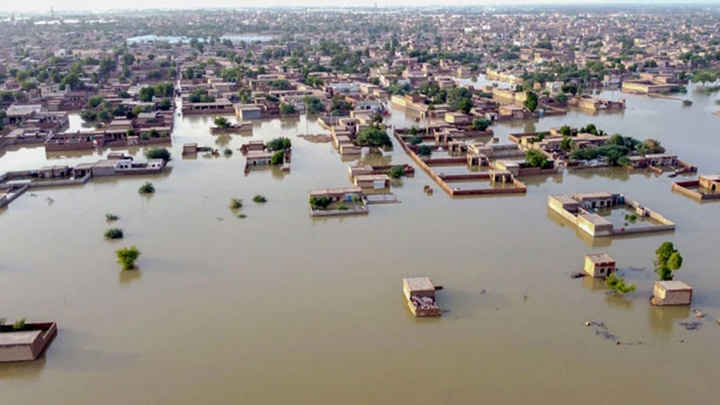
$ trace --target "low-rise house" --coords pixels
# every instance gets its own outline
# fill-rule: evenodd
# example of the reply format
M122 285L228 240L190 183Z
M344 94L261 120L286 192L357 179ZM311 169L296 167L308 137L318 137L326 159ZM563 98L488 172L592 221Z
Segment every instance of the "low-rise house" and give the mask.
M653 296L651 300L652 305L660 306L677 305L690 305L692 301L693 290L691 286L682 281L676 280L672 280L668 281L658 281L654 283Z
M699 176L699 186L708 190L713 193L720 191L720 174L716 174L712 175L705 175Z
M659 154L651 154L639 156L630 156L629 159L631 163L631 168L642 168L652 166L658 167L665 166L678 166L678 160L677 155L665 153Z
M260 140L252 140L245 144L241 145L240 149L243 154L247 154L250 152L261 152L265 151L266 147L264 141Z
M271 164L272 160L273 153L262 151L255 150L247 151L246 158L246 167L269 165Z
M599 237L668 231L675 230L675 224L655 211L641 205L636 201L631 200L620 194L601 193L576 193L571 196L565 195L551 195L548 199L548 207L553 211L572 224L579 230L593 237ZM627 223L617 228L608 218L597 213L595 209L605 209L599 213L618 208L629 210L636 220L640 219L641 223L632 227Z
M616 271L616 261L611 256L606 253L596 253L594 254L587 254L585 257L584 271L592 277L606 277L608 276Z
M365 175L356 175L354 178L354 182L355 186L365 189L381 189L390 188L391 180L389 176L385 174L367 174Z
M27 323L19 330L15 330L10 326L3 326L0 330L0 363L8 362L32 361L37 359L46 349L57 333L57 326L53 321L46 323Z
M445 121L449 123L460 124L469 124L472 120L471 116L466 114L455 112L447 112L444 117Z
M406 299L408 307L413 315L417 317L422 317L441 316L443 310L437 304L435 300L435 294L436 288L430 279L426 277L419 277L415 278L403 278L403 293Z
M182 155L192 155L197 154L198 150L198 147L197 143L184 143L183 146Z
M363 197L362 189L359 187L348 187L344 188L336 188L317 190L311 191L309 194L310 197L325 197L329 198L332 203L343 202L352 202L357 200L361 200Z
M258 119L262 118L263 111L261 107L255 104L239 104L235 106L235 113L239 120L247 120Z
M613 110L618 111L624 110L626 105L624 98L617 101L614 101L586 95L580 95L574 97L569 100L569 104L590 111L609 111Z
M221 98L211 102L199 102L195 103L187 100L183 100L182 107L182 114L231 114L235 112L235 109L232 103L226 99Z

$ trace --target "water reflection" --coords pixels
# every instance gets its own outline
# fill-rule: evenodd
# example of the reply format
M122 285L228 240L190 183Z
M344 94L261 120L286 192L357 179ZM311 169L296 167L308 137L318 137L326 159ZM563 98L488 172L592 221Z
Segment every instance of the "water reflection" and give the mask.
M119 285L128 285L141 278L142 277L142 273L139 266L136 266L136 268L132 270L120 270L118 274L119 274Z
M648 301L647 319L648 328L656 332L660 332L666 336L670 334L677 323L690 317L690 306L666 306L660 307L650 305Z
M35 361L27 362L3 363L0 367L0 381L5 379L14 381L19 380L37 380L43 372L47 364L46 354L42 353ZM54 342L51 342L46 350L50 350ZM55 336L52 340L56 340Z
M611 292L607 294L606 293L604 302L610 306L626 310L631 310L633 306L633 300L625 294L620 294Z
M232 138L228 135L219 135L215 137L215 142L219 147L223 147L227 146L230 142Z
M589 290L593 292L598 291L602 291L606 292L609 291L605 283L604 279L597 277L591 277L586 275L582 280L582 286Z
M572 230L578 238L588 246L593 248L608 247L612 245L613 238L609 237L604 237L594 238L587 233L582 231L568 222L566 219L556 212L548 207L546 211L547 213L547 217L554 223L560 227L564 228L568 228Z
M525 176L518 178L521 181L528 186L532 186L537 187L548 183L555 184L559 184L563 183L563 173L555 173L553 174L542 175L532 176Z

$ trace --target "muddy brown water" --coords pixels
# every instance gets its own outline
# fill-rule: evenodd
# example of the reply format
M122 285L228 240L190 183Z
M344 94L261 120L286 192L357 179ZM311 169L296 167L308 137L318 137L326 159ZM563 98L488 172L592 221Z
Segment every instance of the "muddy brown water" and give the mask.
M59 322L59 334L44 357L33 363L0 365L0 404L217 404L514 403L567 404L717 403L720 392L720 325L720 274L717 270L717 240L720 227L720 202L703 204L670 191L670 177L611 169L575 172L527 179L528 195L451 199L420 170L393 189L402 203L372 206L367 217L313 220L307 215L308 190L349 185L347 167L354 159L341 159L329 144L310 143L296 135L327 133L312 119L255 122L252 137L237 135L218 138L209 134L212 117L178 117L173 138L172 172L159 176L94 180L83 186L31 191L0 212L0 317ZM593 123L610 133L656 138L681 158L698 165L702 174L720 172L720 118L713 115L715 97L690 91L693 106L606 91L602 96L628 99L627 112L591 116L581 112L529 122L493 126L504 144L508 133ZM677 222L675 233L589 241L547 210L548 193L619 191ZM695 286L694 306L707 314L698 330L687 331L679 322L697 322L689 308L652 308L648 303L654 277L651 269L654 249L666 239L676 243L686 260L677 277ZM270 169L243 174L244 159L238 151L229 157L182 159L180 151L185 142L236 149L250 139L269 139L281 135L292 137L294 149L291 173ZM609 295L601 281L569 277L582 266L584 253L605 251L616 258L627 280L638 287L625 297ZM413 319L404 304L400 278L425 275L444 286L437 299L447 311L441 319ZM99 153L46 154L41 147L7 150L0 159L0 171L97 160ZM140 247L139 271L122 272L112 252L128 244ZM411 162L398 146L390 154L364 158L377 164ZM101 235L110 226L124 228L125 239L108 243ZM244 198L244 219L237 218L227 207L231 198ZM147 180L158 189L152 197L141 197L136 189ZM405 126L411 117L394 110L390 123ZM269 202L259 206L251 201L254 194L265 194ZM121 216L113 225L105 223L106 212ZM584 326L585 321L602 322L606 329ZM422 192L427 183L436 190L431 197Z

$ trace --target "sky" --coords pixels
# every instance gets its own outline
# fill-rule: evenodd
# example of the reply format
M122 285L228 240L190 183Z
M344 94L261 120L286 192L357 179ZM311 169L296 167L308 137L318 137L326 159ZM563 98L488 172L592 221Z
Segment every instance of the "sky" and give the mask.
M91 0L24 0L20 1L6 0L0 0L0 12L49 12L51 5L56 11L67 10L93 10L97 11L127 9L161 9L165 8L180 9L228 7L248 7L307 6L311 7L322 6L371 6L375 4L375 0L364 1L360 0L265 0L261 2L246 0L127 0L113 1ZM376 2L382 6L408 6L451 5L486 5L533 4L646 4L671 3L686 3L681 0L536 0L444 0L381 0ZM720 0L690 0L694 3L711 4L720 5Z

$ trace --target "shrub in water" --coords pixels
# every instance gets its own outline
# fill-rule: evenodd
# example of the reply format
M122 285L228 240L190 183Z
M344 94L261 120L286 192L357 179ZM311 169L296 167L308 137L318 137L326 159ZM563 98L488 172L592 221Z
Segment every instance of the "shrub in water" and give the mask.
M139 192L143 194L151 194L155 192L155 189L152 183L148 182L144 183L139 189Z
M104 235L106 239L122 239L124 236L123 230L118 228L111 228L106 231Z
M135 246L128 247L116 250L117 262L121 265L123 270L130 270L135 268L135 262L141 253Z

